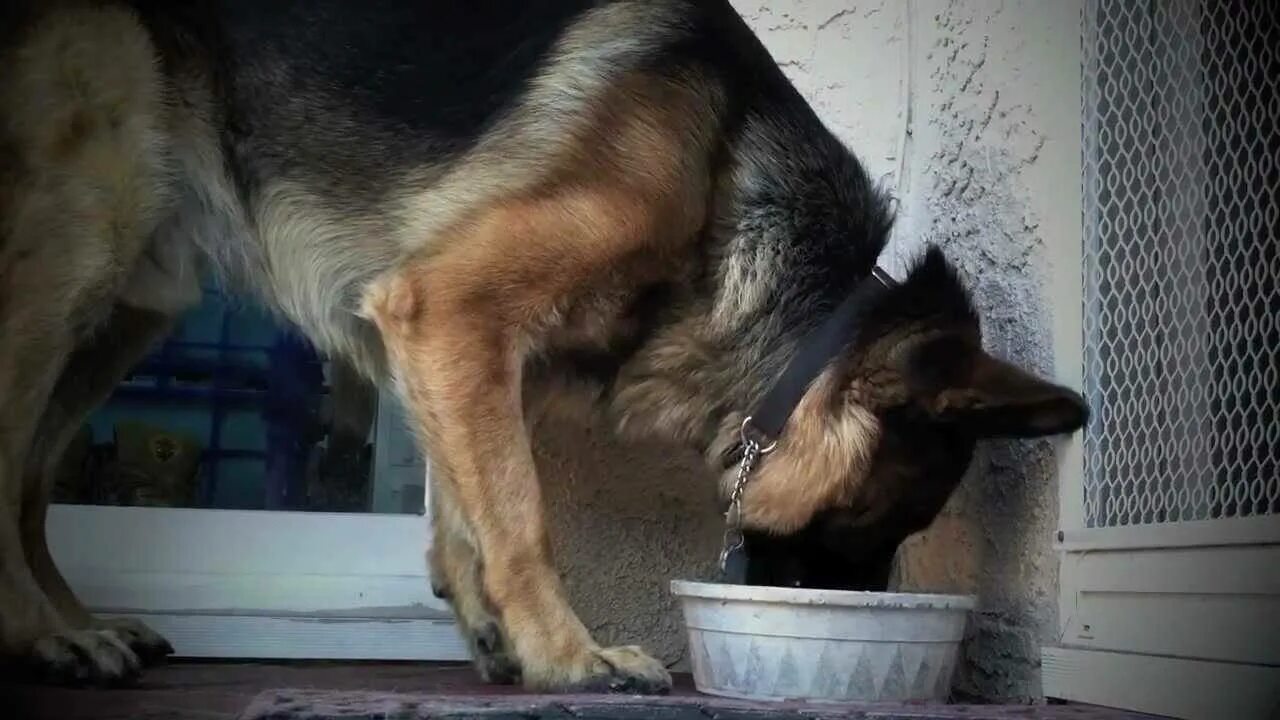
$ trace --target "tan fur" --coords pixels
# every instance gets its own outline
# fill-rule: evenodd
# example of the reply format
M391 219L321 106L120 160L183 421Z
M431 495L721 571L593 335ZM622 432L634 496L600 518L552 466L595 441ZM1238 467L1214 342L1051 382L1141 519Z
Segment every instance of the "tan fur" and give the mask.
M829 369L816 379L794 411L773 450L760 459L743 495L743 522L748 527L783 534L792 532L806 525L817 511L848 502L857 495L871 465L879 439L879 423L870 408L851 401L846 392L847 385L836 369ZM721 435L725 440L737 440L744 415L731 414ZM721 493L728 498L738 475L735 465L721 475ZM716 446L723 452L728 442Z
M568 605L552 563L520 395L524 358L551 338L590 334L596 318L618 312L621 299L610 292L662 276L684 242L701 225L706 172L695 163L707 153L695 144L702 136L695 99L675 88L637 79L602 101L584 140L537 188L481 209L447 232L453 235L443 249L407 262L374 287L365 306L381 330L400 386L419 423L439 476L472 531L483 559L483 590L498 611L530 687L563 687L597 678L611 666L665 684L667 672L655 661L631 648L599 649Z
M435 243L452 239L448 230L477 209L544 184L548 170L562 164L568 157L592 147L579 144L591 129L593 110L619 79L619 68L627 67L629 61L666 40L671 25L679 19L667 3L646 0L596 7L577 20L557 43L553 55L532 81L526 99L484 135L462 160L445 167L424 168L406 187L411 188L390 211L399 220L397 246L429 252Z

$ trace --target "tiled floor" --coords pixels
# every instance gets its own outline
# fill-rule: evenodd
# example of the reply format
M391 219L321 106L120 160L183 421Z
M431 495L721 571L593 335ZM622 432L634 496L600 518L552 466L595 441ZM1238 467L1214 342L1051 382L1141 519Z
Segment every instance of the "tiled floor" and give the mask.
M853 706L748 703L722 700L696 694L687 676L678 677L676 690L664 699L617 696L541 696L524 694L518 689L482 685L467 666L408 664L334 664L176 663L149 671L137 687L106 690L0 685L0 717L22 720L236 720L315 720L371 718L423 719L428 718L557 718L561 720L625 720L648 718L667 720L810 720L817 718L980 720L1134 720L1140 716L1084 706L861 705Z

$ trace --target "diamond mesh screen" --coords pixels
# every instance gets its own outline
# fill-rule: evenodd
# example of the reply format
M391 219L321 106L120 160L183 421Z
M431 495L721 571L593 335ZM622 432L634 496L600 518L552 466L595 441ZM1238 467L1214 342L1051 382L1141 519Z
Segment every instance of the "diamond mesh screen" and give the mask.
M1091 0L1085 11L1083 53L1085 388L1094 415L1085 436L1085 516L1089 528L1280 514L1280 189L1280 4L1273 1L1163 0Z

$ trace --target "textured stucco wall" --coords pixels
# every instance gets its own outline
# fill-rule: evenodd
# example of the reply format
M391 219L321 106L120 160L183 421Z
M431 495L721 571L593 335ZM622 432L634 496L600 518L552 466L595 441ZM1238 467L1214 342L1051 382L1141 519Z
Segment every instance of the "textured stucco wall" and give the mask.
M1029 369L1072 382L1073 370L1053 368L1053 286L1063 280L1052 263L1054 243L1078 242L1079 132L1079 3L1075 0L1047 2L782 0L734 0L735 4L818 113L900 200L900 219L886 264L894 272L927 241L939 243L966 275L982 311L988 349ZM601 429L557 424L539 429L539 453L558 558L575 605L602 642L640 640L669 662L683 659L683 629L666 589L668 578L706 576L712 569L720 528L708 479L696 458L664 448L622 446ZM961 488L933 528L911 542L899 558L898 580L904 589L974 592L980 596L957 685L964 692L993 699L1040 698L1039 647L1052 640L1057 628L1057 560L1050 547L1058 505L1053 443L1042 441L987 443Z

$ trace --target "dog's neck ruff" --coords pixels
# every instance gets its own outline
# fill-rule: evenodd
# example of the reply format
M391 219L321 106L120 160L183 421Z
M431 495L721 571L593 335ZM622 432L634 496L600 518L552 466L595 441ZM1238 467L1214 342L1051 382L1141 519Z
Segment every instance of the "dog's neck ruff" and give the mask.
M780 437L787 422L809 387L826 366L857 335L861 309L877 294L896 285L896 281L877 265L822 323L807 333L799 342L797 351L784 370L746 418L741 429L743 443L749 440L754 441L764 454L771 449ZM726 456L726 468L741 459L743 447L741 443L734 446Z

